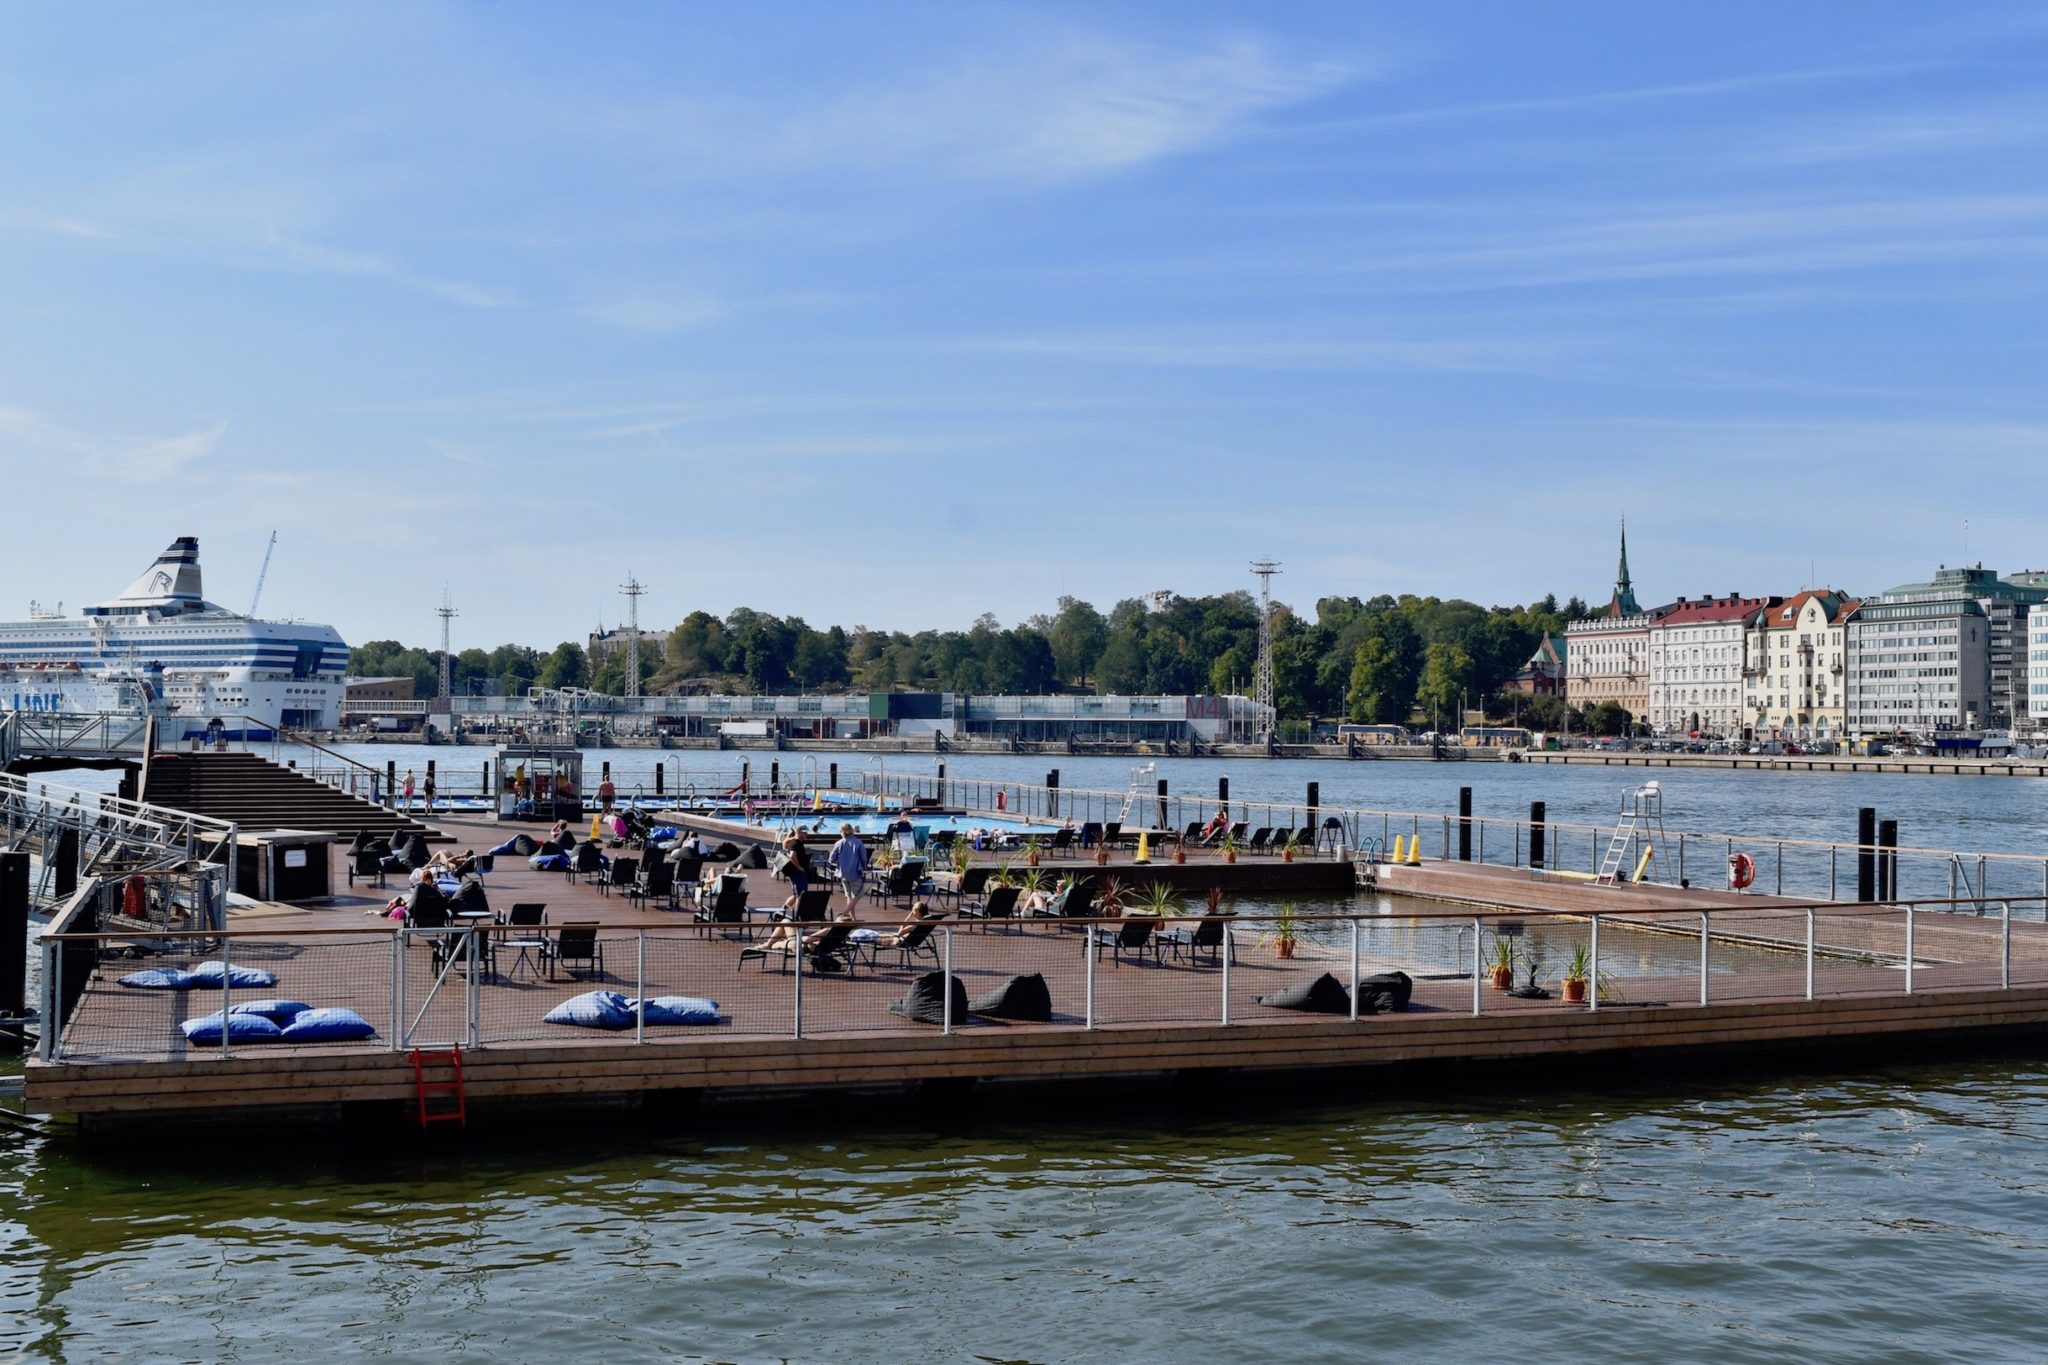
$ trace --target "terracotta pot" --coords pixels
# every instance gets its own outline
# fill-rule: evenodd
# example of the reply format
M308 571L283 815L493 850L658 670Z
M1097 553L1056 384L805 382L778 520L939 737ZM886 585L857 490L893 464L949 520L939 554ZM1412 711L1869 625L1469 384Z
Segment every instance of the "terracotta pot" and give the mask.
M1587 981L1583 979L1564 979L1561 984L1562 999L1568 1003L1584 1003L1587 997Z
M1295 850L1291 849L1286 849L1282 851L1282 861L1288 863L1292 863L1295 859L1296 855Z
M1110 853L1107 845L1098 847L1094 855L1094 862L1099 866L1107 866L1110 860Z
M1184 865L1186 862L1186 851L1184 846L1177 844L1172 861L1177 865Z
M1291 959L1295 953L1296 944L1294 939L1283 938L1276 941L1276 949L1278 957L1285 959Z
M1027 866L1034 867L1039 866L1040 856L1036 850L1026 853L1026 860Z
M1237 860L1237 854L1235 850L1229 850L1224 852L1223 856L1225 863L1234 864Z
M1509 967L1493 967L1491 971L1491 983L1494 989L1501 991L1511 990L1513 983L1513 969Z

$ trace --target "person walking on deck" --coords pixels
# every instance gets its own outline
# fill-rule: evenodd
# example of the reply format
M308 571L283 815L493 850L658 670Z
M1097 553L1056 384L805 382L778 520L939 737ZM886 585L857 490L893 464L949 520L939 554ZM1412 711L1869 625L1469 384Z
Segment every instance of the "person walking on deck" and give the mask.
M408 812L412 811L416 786L414 770L407 768L402 785L403 807Z
M853 825L849 822L841 824L841 838L829 850L828 858L838 873L847 896L849 914L854 911L862 897L869 856L867 847L855 832Z

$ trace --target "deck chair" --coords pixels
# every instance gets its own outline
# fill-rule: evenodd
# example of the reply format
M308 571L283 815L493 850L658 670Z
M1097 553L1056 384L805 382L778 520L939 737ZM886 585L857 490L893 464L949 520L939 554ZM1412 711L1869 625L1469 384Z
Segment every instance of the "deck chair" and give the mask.
M1048 856L1057 856L1063 852L1071 852L1076 842L1076 832L1072 829L1063 827L1052 835L1047 845Z
M1248 838L1248 822L1240 821L1234 823L1229 826L1230 837L1241 847Z
M925 875L926 863L921 859L909 859L888 870L887 876L877 894L878 899L907 902L916 892Z
M971 867L961 874L951 892L957 910L964 914L975 914L986 893L987 885L997 869L985 866Z
M1295 833L1297 851L1299 855L1314 857L1316 850L1316 831L1314 825L1306 825Z
M831 888L815 887L801 893L791 913L791 919L798 924L821 924L827 921L832 893Z
M603 944L598 937L598 923L594 921L578 921L561 924L549 945L543 952L548 963L549 979L555 981L557 968L573 977L579 969L589 972L593 981L605 978Z
M833 974L842 970L850 974L858 960L858 955L850 951L853 923L837 922L826 928L815 947L805 949L807 959L814 973Z
M656 854L647 858L640 866L638 881L628 891L628 895L651 902L666 901L673 907L675 896L675 868L673 863Z
M1274 831L1272 827L1259 827L1252 834L1246 846L1246 853L1257 854L1271 851Z
M1000 920L1015 925L1017 918L1017 907L1022 889L1016 886L998 886L990 890L985 901L978 906L967 909L965 913L981 918L985 928Z
M1186 939L1186 951L1190 960L1195 961L1203 951L1209 954L1212 965L1220 965L1222 949L1226 941L1225 929L1230 915L1203 915ZM1235 942L1233 937L1230 941L1231 962L1236 963ZM1176 954L1180 953L1180 945L1169 940Z
M1103 824L1093 821L1082 823L1078 832L1078 843L1084 849L1093 849L1103 839Z
M577 845L570 856L570 863L565 875L567 880L572 883L580 876L602 875L605 867L605 860L601 848L596 841L585 841Z
M369 850L358 850L351 854L347 874L348 885L353 886L358 878L373 880L373 884L381 888L385 885L384 856Z
M921 955L930 958L934 966L939 965L940 957L933 935L944 917L934 916L919 921L888 939L874 941L866 945L869 963L873 966L875 954L881 951L896 951L899 955L899 966L908 967L914 958Z
M640 862L638 858L622 855L612 858L604 876L599 879L597 884L601 895L608 896L613 889L618 889L630 894L637 887Z
M680 852L681 845L669 857L672 881L671 904L679 909L682 897L687 894L694 900L706 858L701 854Z
M1181 835L1181 842L1186 845L1195 846L1206 842L1203 837L1204 822L1197 820L1188 823Z
M1153 934L1158 922L1156 917L1149 915L1134 915L1123 920L1114 936L1098 934L1095 946L1095 955L1099 958L1105 946L1111 949L1113 965L1119 966L1123 956L1128 955L1135 961L1142 961L1150 951L1156 956Z
M1102 841L1113 848L1121 844L1123 826L1121 821L1106 821L1103 827Z
M696 912L693 920L702 927L707 938L714 926L719 926L722 932L735 925L740 928L742 937L751 938L747 910L748 890L744 879L728 876L721 879L719 889L711 905Z

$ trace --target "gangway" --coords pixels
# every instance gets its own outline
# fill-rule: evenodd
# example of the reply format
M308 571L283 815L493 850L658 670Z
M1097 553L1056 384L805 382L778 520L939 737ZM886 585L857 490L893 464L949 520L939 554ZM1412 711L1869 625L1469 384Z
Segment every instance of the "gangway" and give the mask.
M0 772L0 848L33 854L39 869L31 887L32 904L45 909L69 895L67 862L78 878L97 877L108 880L164 871L196 863L227 865L233 856L238 826L230 822Z
M1623 880L1642 881L1658 851L1666 842L1662 794L1659 782L1653 780L1626 792L1623 796L1617 825L1598 871L1597 883L1611 886Z

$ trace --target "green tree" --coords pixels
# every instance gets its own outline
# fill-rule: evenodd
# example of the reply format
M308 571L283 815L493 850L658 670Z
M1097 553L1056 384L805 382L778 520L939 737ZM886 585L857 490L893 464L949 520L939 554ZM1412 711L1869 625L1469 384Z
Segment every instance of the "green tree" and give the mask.
M1108 641L1108 628L1102 616L1090 603L1068 596L1058 599L1058 610L1046 631L1059 681L1074 685L1084 684L1089 680Z
M535 680L537 686L548 688L578 687L587 685L589 674L584 649L572 642L562 642L543 660Z
M1428 645L1418 689L1418 700L1440 718L1454 714L1462 695L1468 689L1472 660L1464 649L1454 644L1437 643Z
M1354 722L1370 724L1396 724L1405 721L1409 707L1397 691L1399 684L1399 663L1392 649L1382 637L1374 636L1355 648L1345 696L1347 717Z

